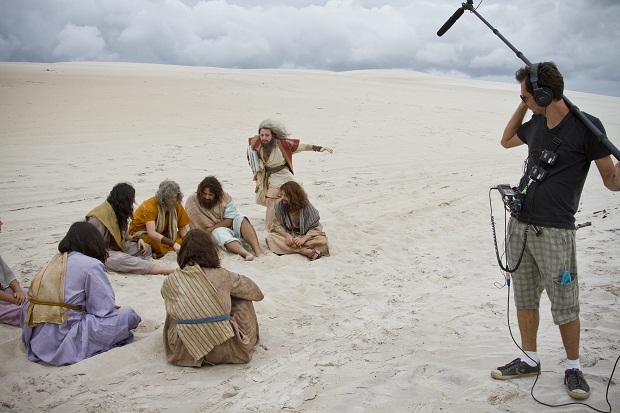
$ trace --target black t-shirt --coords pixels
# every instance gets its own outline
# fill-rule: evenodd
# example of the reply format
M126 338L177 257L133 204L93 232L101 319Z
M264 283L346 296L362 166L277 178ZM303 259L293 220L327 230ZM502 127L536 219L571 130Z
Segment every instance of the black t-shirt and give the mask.
M528 158L526 172L521 181L521 189L529 180L530 172L535 165L541 166L547 171L543 181L532 183L526 194L522 209L517 219L522 222L540 226L570 229L575 229L575 218L584 184L592 161L610 155L610 152L582 122L570 112L553 130L547 127L546 118L542 115L533 115L531 119L520 127L517 132L518 137L528 145ZM554 165L549 165L539 160L544 149L557 153L558 157ZM588 118L601 132L605 133L602 123L596 118L584 113ZM559 146L554 142L554 138L561 140Z

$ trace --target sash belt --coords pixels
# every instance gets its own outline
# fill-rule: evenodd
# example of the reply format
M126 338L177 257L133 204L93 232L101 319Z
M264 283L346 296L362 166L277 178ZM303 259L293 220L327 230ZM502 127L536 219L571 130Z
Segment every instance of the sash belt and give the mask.
M268 173L275 173L280 171L287 167L286 164L284 164L279 166L273 167L265 167L265 171Z
M230 314L226 314L224 315L211 317L195 319L181 320L176 320L177 325L178 324L193 324L208 323L213 322L230 320Z

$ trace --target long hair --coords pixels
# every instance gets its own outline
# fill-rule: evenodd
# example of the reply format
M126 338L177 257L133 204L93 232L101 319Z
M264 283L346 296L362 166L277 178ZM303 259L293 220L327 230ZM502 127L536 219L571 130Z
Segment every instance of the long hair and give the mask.
M305 207L308 202L308 198L306 193L300 185L295 181L288 181L280 187L281 192L284 192L287 196L289 201L287 209L290 211L297 211Z
M546 87L550 89L553 94L553 100L558 100L562 98L564 89L564 80L555 63L553 62L541 62L538 67L538 81L537 83L539 87ZM525 80L525 87L528 92L533 94L533 86L530 79L531 71L531 66L526 66L519 69L515 74L516 80L520 83Z
M93 225L84 221L73 222L65 236L60 242L57 249L62 253L75 251L96 259L104 263L108 257L108 253L106 249L103 237L97 228Z
M183 195L178 184L171 180L166 179L160 183L159 188L155 196L158 204L164 206L166 203L166 199L171 196L176 196L177 203L182 203Z
M268 129L271 131L273 138L278 139L284 139L291 135L287 130L285 126L282 122L270 118L264 120L259 124L258 131L259 135L261 129Z
M218 247L212 239L211 235L199 229L191 229L184 239L177 257L177 262L182 270L187 265L197 264L202 267L211 268L220 268L220 261Z
M223 193L223 189L221 183L213 176L207 176L202 180L198 186L197 191L197 196L200 204L204 207L207 207L204 204L203 194L204 190L208 188L215 196L214 203L217 203L222 197Z
M128 220L133 216L133 203L135 195L135 190L132 185L125 183L117 183L112 189L107 198L107 202L111 205L115 213L121 233L127 229L128 225Z

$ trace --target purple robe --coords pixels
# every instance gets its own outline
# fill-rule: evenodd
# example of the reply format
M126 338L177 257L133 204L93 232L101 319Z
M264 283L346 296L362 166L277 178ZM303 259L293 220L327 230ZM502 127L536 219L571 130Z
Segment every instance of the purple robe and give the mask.
M72 364L115 347L133 342L133 334L131 330L137 327L141 319L133 309L126 307L115 310L115 295L104 269L104 264L97 260L77 252L68 253L66 276L64 290L64 302L76 306L82 306L83 310L67 310L67 321L63 324L42 323L32 328L25 327L24 323L28 302L23 305L21 321L22 329L22 339L26 347L28 359L32 361L42 361L56 366Z
M0 301L0 323L6 324L19 327L20 325L20 320L22 309L22 305L18 305L11 303ZM8 294L13 295L14 292L12 288L8 287L8 288L2 290ZM22 287L22 292L27 296L28 289L27 287Z

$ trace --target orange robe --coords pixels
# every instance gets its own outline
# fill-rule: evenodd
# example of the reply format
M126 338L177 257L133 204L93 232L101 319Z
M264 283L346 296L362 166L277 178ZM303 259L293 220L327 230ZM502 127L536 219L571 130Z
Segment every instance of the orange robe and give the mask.
M157 222L158 210L157 199L153 197L146 200L136 209L128 231L131 236L140 231L146 231L146 223L150 221ZM173 247L161 243L153 240L145 234L141 238L150 245L158 259L170 251L174 251ZM178 221L178 230L190 224L190 219L182 204L177 202L176 210ZM169 212L166 212L165 220L166 224L163 231L164 236L168 231L168 216ZM182 244L182 238L177 235L176 243Z

